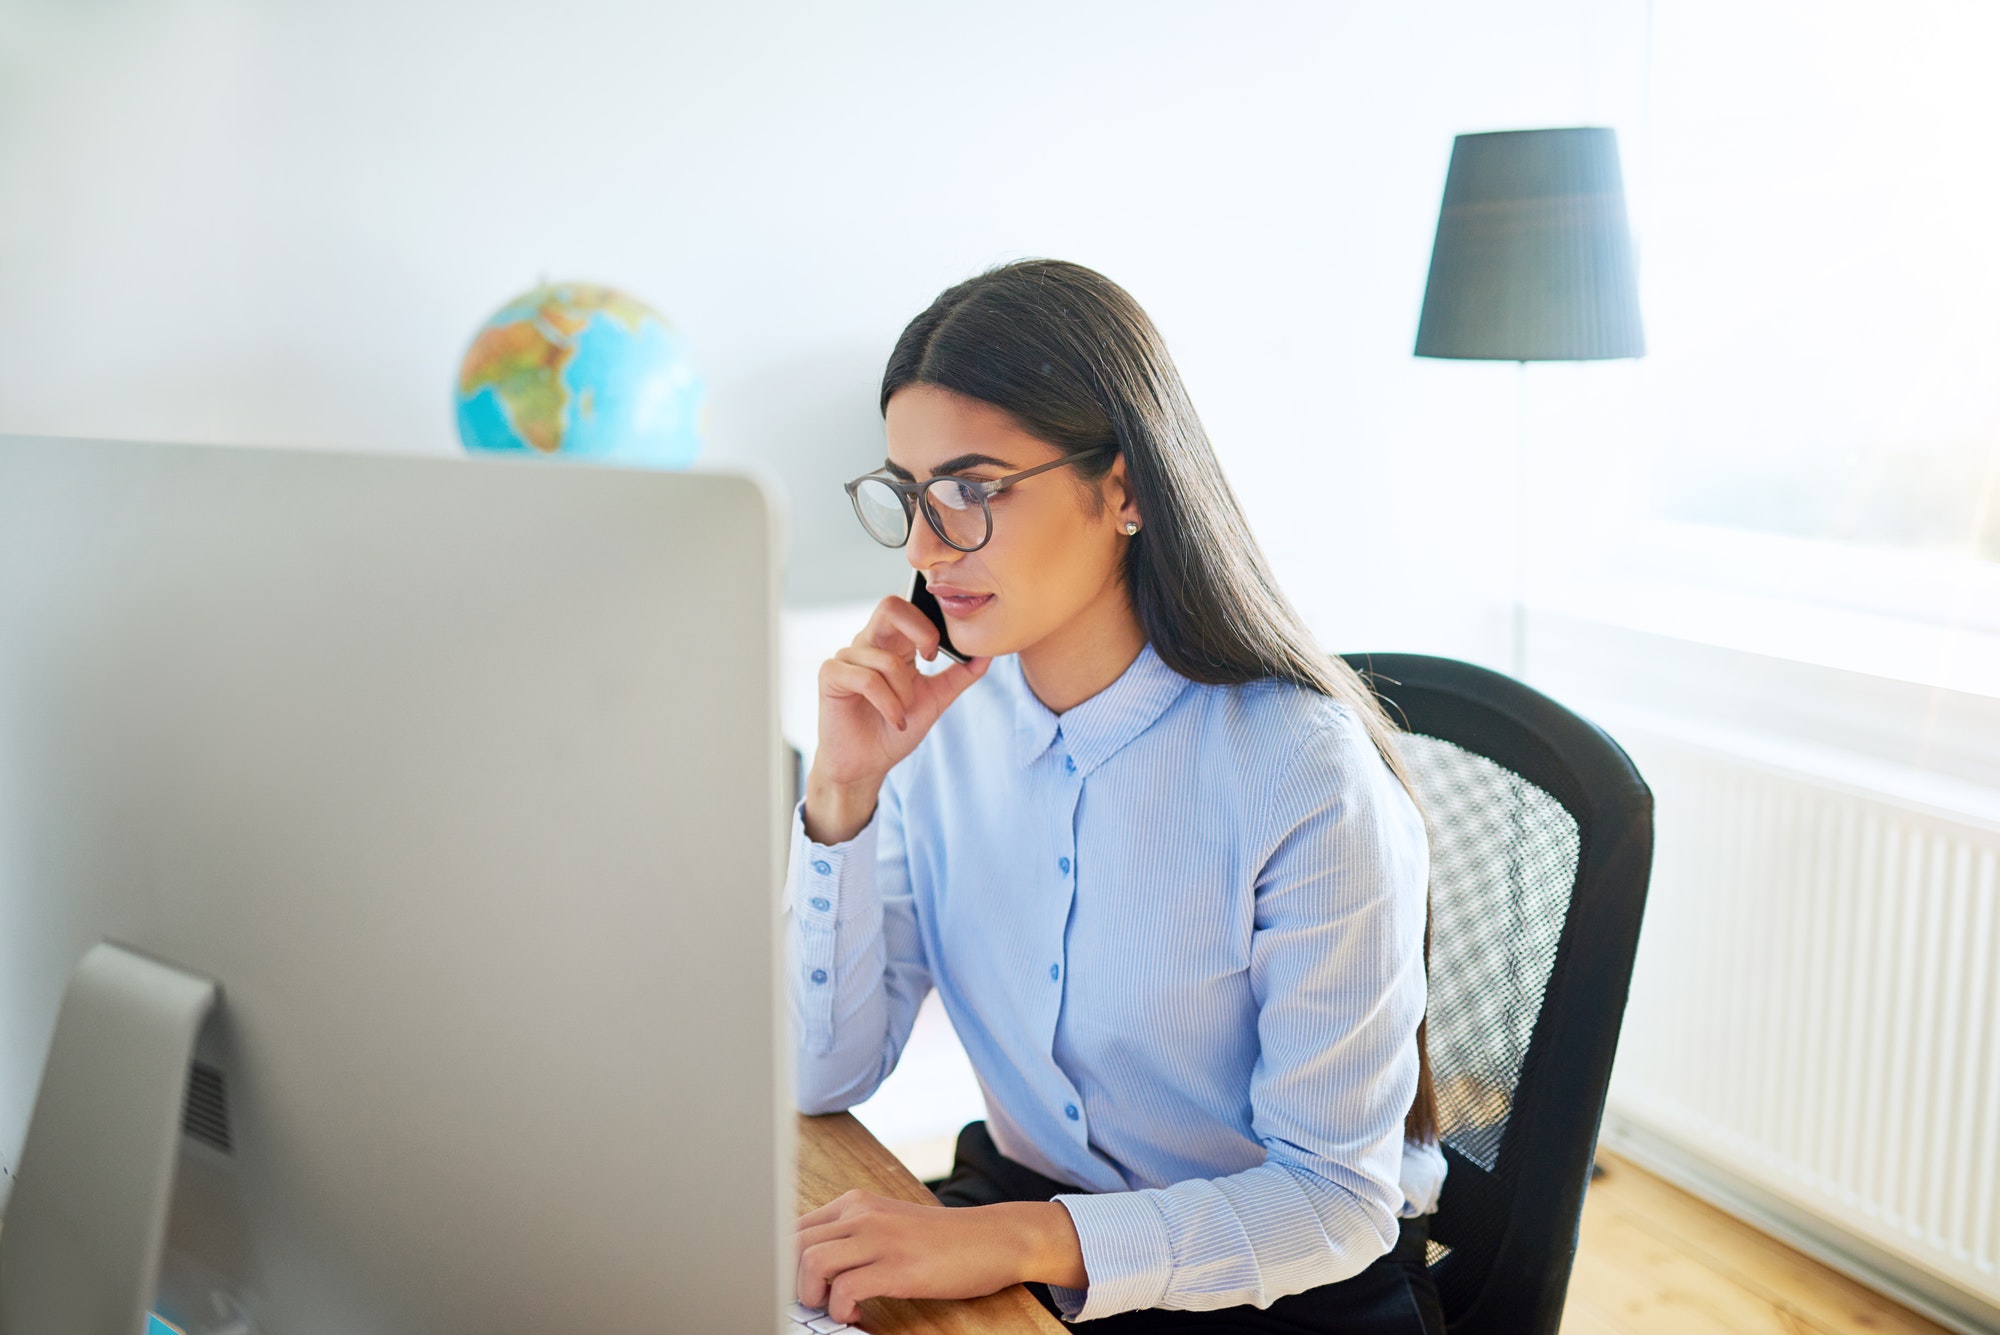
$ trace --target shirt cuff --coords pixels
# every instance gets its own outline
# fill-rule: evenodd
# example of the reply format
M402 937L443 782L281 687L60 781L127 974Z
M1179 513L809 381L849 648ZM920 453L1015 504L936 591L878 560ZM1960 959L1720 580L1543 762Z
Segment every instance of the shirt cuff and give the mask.
M798 915L802 926L831 928L837 920L844 921L853 914L842 912L844 899L865 899L865 896L843 895L843 873L850 862L872 868L876 849L879 811L850 839L834 845L817 844L808 837L803 827L803 800L796 804L791 821L791 868L786 880L786 907Z
M1081 1290L1050 1285L1050 1291L1066 1321L1088 1321L1120 1312L1158 1307L1168 1289L1173 1273L1173 1256L1165 1219L1147 1192L1115 1192L1085 1195L1059 1195L1053 1198L1067 1209L1078 1234L1089 1287Z
M839 988L836 926L880 907L873 894L878 822L874 816L853 838L833 846L814 843L803 830L803 800L793 812L790 868L785 883L783 908L789 913L792 925L790 961L799 1035L806 1051L823 1057L832 1051L835 999ZM851 878L844 874L852 861L857 873Z
M1448 1165L1438 1144L1405 1141L1402 1152L1401 1183L1403 1202L1397 1213L1400 1218L1409 1218L1436 1212Z

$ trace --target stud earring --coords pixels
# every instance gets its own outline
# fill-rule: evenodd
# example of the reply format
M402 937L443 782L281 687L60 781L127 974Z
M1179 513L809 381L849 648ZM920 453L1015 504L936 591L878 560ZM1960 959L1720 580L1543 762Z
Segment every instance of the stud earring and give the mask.
M1128 536L1134 535L1138 532L1140 527L1138 523L1133 521L1127 521L1123 527L1123 532Z

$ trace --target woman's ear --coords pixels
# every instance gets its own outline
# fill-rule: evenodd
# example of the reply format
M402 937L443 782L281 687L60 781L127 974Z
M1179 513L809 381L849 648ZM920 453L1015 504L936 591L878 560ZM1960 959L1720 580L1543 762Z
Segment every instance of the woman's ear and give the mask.
M1119 531L1128 533L1137 531L1130 526L1144 523L1137 509L1136 496L1132 487L1125 454L1121 449L1105 476L1103 494L1106 504Z

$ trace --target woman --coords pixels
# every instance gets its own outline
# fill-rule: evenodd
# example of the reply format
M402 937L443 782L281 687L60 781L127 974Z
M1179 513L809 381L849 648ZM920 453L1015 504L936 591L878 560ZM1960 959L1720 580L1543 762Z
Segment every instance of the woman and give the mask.
M796 822L786 901L802 1109L825 1113L863 1101L894 1066L924 996L935 986L980 1078L990 1115L963 1132L940 1210L852 1192L799 1221L798 1297L846 1322L868 1296L968 1297L1026 1281L1051 1310L1102 1330L1442 1332L1423 1245L1444 1169L1422 1042L1428 852L1422 819L1399 773L1392 727L1357 676L1321 651L1274 585L1156 330L1124 290L1079 265L1029 260L950 288L903 331L882 384L888 460L849 488L863 524L925 574L964 662L925 674L914 660L939 661L936 630L907 600L884 598L864 630L820 669L819 745Z

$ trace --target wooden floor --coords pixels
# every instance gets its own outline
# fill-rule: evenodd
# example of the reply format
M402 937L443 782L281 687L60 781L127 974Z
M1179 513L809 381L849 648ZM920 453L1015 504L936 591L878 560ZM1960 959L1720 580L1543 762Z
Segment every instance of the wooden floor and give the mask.
M1756 1335L1940 1334L1942 1328L1814 1261L1606 1150L1597 1159L1606 1172L1590 1184L1583 1213L1579 1246L1562 1323L1562 1335L1700 1335L1704 1332Z

